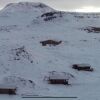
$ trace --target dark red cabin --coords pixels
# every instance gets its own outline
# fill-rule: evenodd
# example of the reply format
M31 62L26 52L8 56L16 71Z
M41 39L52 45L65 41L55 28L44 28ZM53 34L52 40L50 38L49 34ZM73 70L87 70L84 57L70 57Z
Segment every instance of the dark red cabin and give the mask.
M69 85L67 77L65 75L59 74L55 73L57 74L52 74L50 75L48 80L50 84L60 84Z
M15 95L16 93L16 87L12 86L10 86L0 85L0 94L4 94Z
M91 68L91 65L87 64L74 64L73 63L72 68L77 70L80 71L93 71L93 68Z
M44 40L46 41L41 41L39 42L43 45L42 46L50 45L48 46L54 46L59 45L62 41L49 40Z

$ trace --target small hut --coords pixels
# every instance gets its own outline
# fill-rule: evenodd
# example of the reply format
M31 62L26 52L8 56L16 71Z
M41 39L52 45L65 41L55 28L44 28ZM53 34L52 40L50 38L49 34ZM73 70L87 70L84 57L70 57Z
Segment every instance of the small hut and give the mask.
M77 70L80 71L93 71L93 68L91 68L91 65L87 64L74 64L73 63L72 68Z
M0 85L0 94L4 94L15 95L16 93L16 87L15 86L7 85Z
M58 45L62 43L62 41L49 40L44 40L46 41L41 41L39 42L43 45L42 46L50 45L48 46L54 46Z
M50 73L49 78L48 80L50 84L60 84L69 85L68 80L65 74L64 73L60 73L54 72L56 73Z

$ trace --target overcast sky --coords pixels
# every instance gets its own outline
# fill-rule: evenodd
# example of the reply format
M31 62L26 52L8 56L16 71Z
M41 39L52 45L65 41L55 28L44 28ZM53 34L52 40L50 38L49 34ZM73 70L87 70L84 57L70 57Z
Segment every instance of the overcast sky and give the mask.
M66 10L75 9L79 9L83 7L91 6L96 7L100 7L100 0L0 0L0 8L2 8L7 4L11 2L18 2L25 1L38 2L42 2L54 8L61 10Z

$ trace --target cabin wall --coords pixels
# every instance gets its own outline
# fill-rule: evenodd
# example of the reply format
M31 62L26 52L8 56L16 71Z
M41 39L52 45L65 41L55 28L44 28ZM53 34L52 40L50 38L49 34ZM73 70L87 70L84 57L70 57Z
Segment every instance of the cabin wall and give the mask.
M16 89L0 89L0 94L16 94Z
M66 80L55 80L57 79L53 80L55 79L50 79L49 82L51 84L68 84L68 81Z

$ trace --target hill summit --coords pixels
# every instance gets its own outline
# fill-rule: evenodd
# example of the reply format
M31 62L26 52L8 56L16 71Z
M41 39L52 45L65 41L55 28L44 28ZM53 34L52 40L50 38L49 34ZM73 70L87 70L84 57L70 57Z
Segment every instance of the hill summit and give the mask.
M20 2L18 3L10 3L5 6L3 10L6 11L4 10L9 11L13 11L11 12L16 11L23 11L32 10L39 9L40 11L40 9L44 11L50 11L54 10L54 9L42 3L38 2Z

